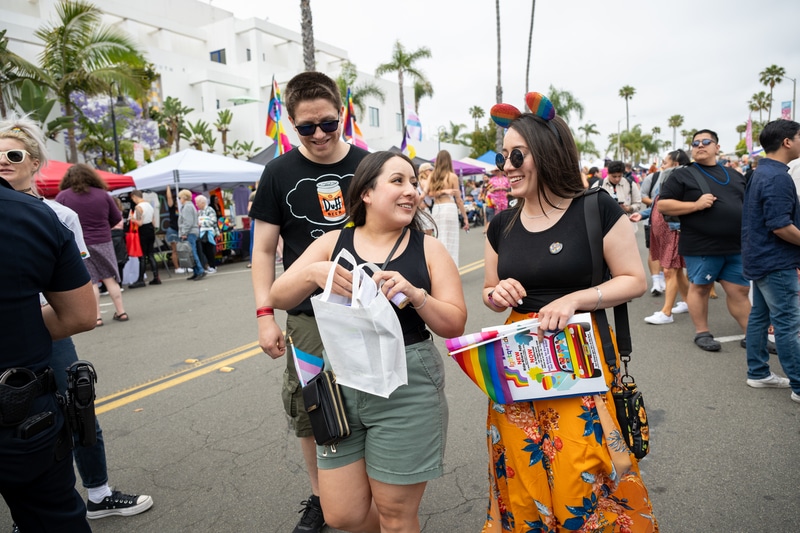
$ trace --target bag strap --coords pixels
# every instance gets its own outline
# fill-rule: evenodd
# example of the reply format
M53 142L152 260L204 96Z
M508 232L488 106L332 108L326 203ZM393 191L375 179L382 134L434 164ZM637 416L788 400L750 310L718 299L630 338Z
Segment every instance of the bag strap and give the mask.
M649 191L647 196L652 199L652 193L654 188L657 183L660 176L660 171L656 171L652 176L651 179Z
M596 286L610 277L603 260L602 246L603 242L598 193L606 189L589 189L584 194L584 211L589 241L590 254L592 258L593 267L592 276L592 286ZM627 302L614 306L614 317L620 360L624 365L624 376L628 376L627 367L632 349ZM619 372L616 361L616 354L610 333L607 315L605 310L597 310L592 313L598 326L606 362L615 374Z
M407 226L402 229L401 234L391 250L385 261L381 267L381 270L385 270L391 259L394 254L401 243L404 237L408 230Z
M707 182L700 169L696 165L698 163L692 163L686 167L691 175L693 176L698 186L701 191L701 195L711 193L710 189Z

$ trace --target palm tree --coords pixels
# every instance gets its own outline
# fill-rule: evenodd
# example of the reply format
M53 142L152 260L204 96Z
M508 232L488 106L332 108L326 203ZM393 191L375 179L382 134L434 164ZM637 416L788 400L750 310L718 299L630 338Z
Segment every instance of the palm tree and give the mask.
M595 123L588 123L577 128L584 133L584 143L588 143L590 135L599 135L600 133ZM598 156L599 158L599 153Z
M416 80L414 84L414 110L417 115L419 115L419 103L422 98L427 97L431 97L435 94L432 86L430 82L426 80Z
M347 94L347 89L350 88L351 96L355 108L358 109L360 115L363 115L365 111L365 104L367 97L374 97L384 104L385 96L383 90L371 82L355 85L358 75L356 66L348 60L342 61L342 68L340 74L335 80L339 89L343 102L346 98Z
M12 102L18 96L23 80L30 80L42 84L47 84L46 74L37 67L8 49L9 40L5 35L7 30L3 28L0 32L0 118L6 119L7 115L7 109L6 102ZM46 116L40 120L45 121Z
M454 124L451 120L449 123L449 131L441 130L439 134L439 140L445 142L467 144L464 139L470 134L462 134L461 131L467 128L465 124Z
M44 44L44 49L40 57L41 66L52 81L51 87L64 110L65 115L73 115L75 110L71 97L74 91L81 91L90 96L110 93L113 84L123 93L139 98L144 92L141 70L145 67L145 60L133 40L115 28L101 24L102 12L96 7L81 0L72 1L66 0L56 6L58 21L57 25L42 27L34 33ZM77 149L75 137L75 123L67 127L67 144L69 151L68 162L77 163Z
M625 99L626 107L626 130L630 130L629 121L629 108L628 103L630 99L634 96L636 91L634 87L626 85L622 87L619 91L619 96Z
M501 36L500 13L500 0L496 0L496 16L497 50L497 74L496 97L496 103L502 103L503 95L501 79ZM499 153L502 149L503 139L503 132L502 128L496 127L496 142L495 151Z
M532 0L532 5L530 26L529 35L527 58L526 67L525 90L526 95L529 91L530 65L531 56L532 48L532 37L534 25L535 5L536 4L535 0Z
M427 81L423 72L416 67L415 63L421 59L426 58L430 58L432 54L429 48L423 47L408 53L398 39L395 43L391 62L378 65L375 76L378 77L390 72L397 72L399 89L400 108L403 136L405 139L405 126L406 122L405 113L404 84L405 75L410 75L414 80L423 82Z
M470 115L475 121L475 127L474 131L479 131L480 127L479 124L479 120L485 116L485 111L479 106L472 106L469 110Z
M744 124L740 124L735 127L736 131L739 135L739 141L743 140L742 139L743 134L746 132L747 128L747 124L745 122Z
M781 83L786 74L786 72L784 68L773 64L761 72L759 74L759 81L764 85L770 87L769 101L768 123L771 119L771 114L773 98L773 90L775 85Z
M214 124L214 126L220 133L223 150L223 155L228 155L227 135L230 129L230 125L232 121L233 115L231 109L225 109L218 111L218 119Z
M210 132L208 123L202 119L198 119L195 123L187 123L188 128L184 128L181 134L182 137L189 142L190 146L196 150L202 151L203 145L207 140Z
M583 159L587 155L593 155L596 157L600 157L600 154L594 144L591 140L582 141L578 139L575 139L576 147L578 151L579 155L579 159Z
M561 117L565 122L569 123L569 116L575 111L578 115L579 119L582 119L584 111L583 104L568 91L555 88L552 84L549 88L549 98L555 110L557 115Z
M303 49L303 53L304 67L306 71L315 71L315 50L313 32L313 25L311 8L310 4L310 0L300 0L301 14L301 30Z
M651 131L654 138L656 138L660 135L661 131L661 128L657 126L654 126Z
M759 121L763 121L763 117L762 110L771 110L772 102L772 95L767 95L765 91L761 91L753 94L748 104L750 110L759 112Z
M683 125L684 119L683 115L676 115L671 116L668 120L668 127L671 127L673 130L673 136L672 147L677 146L676 141L676 130Z
M163 130L164 138L169 147L174 141L176 153L180 151L180 144L181 134L185 128L184 123L186 115L193 111L193 108L189 108L184 106L179 99L168 96L165 101L162 114L162 118L160 126Z

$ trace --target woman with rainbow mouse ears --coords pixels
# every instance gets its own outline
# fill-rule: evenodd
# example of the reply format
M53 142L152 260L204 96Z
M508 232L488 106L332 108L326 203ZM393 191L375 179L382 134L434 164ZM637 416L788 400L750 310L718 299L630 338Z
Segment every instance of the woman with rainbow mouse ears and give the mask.
M564 329L573 314L611 307L642 295L646 289L645 276L630 221L614 199L604 192L597 192L601 223L603 259L612 276L600 284L592 285L593 265L584 210L585 194L576 147L568 125L556 115L550 100L538 93L529 93L525 100L531 112L522 113L509 104L496 104L490 112L495 123L507 129L497 165L509 179L511 194L518 199L516 206L498 214L489 225L485 250L485 280L482 302L498 314L510 310L507 323L538 316L542 331ZM637 461L627 450L609 443L600 427L600 416L615 412L611 392L599 395L541 400L502 405L489 401L487 427L490 466L490 502L484 532L490 527L504 531L560 531L649 532L658 531L647 491L639 475ZM614 376L601 354L609 386Z

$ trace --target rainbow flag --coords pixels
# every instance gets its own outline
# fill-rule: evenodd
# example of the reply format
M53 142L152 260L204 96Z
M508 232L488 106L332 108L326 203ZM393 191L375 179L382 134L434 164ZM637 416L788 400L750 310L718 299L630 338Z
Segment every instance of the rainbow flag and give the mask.
M272 82L272 87L270 99L268 107L268 113L266 127L266 135L273 139L276 149L274 157L277 157L291 150L292 146L286 134L281 121L282 111L281 96L279 87L273 75Z
M299 349L298 350L292 342L291 347L298 378L302 386L306 386L309 381L321 371L324 365L322 357L318 357L307 353Z
M451 355L468 377L494 402L502 404L509 404L514 402L508 384L506 373L502 343L498 339L479 345L475 345Z
M345 110L343 119L344 125L343 132L343 136L346 142L353 144L365 150L369 149L364 139L356 120L355 111L350 88L348 87L346 95Z

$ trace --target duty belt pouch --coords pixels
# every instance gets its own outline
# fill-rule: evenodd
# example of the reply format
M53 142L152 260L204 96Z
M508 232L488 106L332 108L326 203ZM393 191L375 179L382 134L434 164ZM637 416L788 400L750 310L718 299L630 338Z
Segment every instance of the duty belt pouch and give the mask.
M12 368L7 370L0 375L0 426L6 427L15 426L23 422L27 417L34 400L42 393L51 390L52 380L51 370L47 369L38 377L31 371L25 368Z
M336 452L335 444L350 435L350 429L346 415L340 388L332 371L323 371L310 380L302 390L305 408L308 413L316 444L322 446L330 446L332 453Z
M649 426L642 394L637 388L635 382L623 380L622 384L611 389L616 409L618 423L623 437L631 451L638 460L643 458L649 453Z

